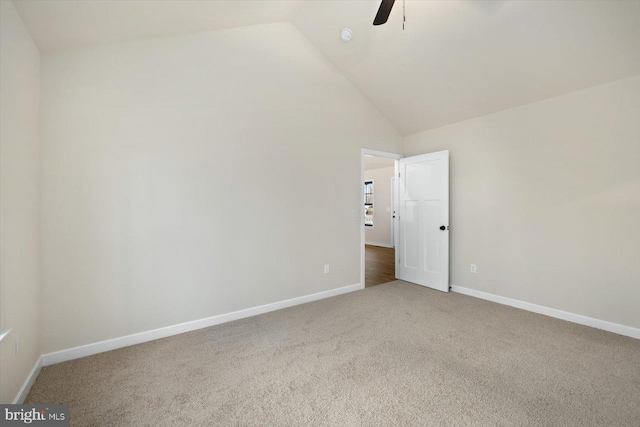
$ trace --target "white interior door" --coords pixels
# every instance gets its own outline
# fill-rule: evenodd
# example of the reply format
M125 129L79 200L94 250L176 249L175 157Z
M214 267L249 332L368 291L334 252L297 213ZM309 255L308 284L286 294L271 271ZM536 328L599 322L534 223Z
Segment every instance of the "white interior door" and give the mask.
M399 159L398 220L399 224L396 278L447 292L449 292L449 150Z

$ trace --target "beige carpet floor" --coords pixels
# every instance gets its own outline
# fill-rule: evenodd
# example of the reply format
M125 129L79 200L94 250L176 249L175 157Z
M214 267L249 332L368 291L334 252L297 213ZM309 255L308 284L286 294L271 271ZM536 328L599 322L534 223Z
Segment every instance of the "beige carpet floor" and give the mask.
M214 327L43 368L28 397L27 403L69 403L73 426L289 426L313 425L350 426L466 425L517 426L640 426L640 341L454 293L446 294L398 281L360 291Z

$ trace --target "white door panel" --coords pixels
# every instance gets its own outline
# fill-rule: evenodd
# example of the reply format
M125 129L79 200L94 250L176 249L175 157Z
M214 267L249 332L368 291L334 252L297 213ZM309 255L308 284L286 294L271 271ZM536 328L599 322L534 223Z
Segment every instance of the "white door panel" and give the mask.
M399 235L397 278L447 292L449 288L448 270L449 222L449 151L404 158L399 161L399 189L398 193Z

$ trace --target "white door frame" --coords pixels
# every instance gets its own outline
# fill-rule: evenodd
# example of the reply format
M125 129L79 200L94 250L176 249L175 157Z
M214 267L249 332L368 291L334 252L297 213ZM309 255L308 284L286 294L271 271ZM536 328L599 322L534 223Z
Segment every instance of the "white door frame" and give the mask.
M396 214L395 211L397 203L396 202L396 173L394 170L394 176L390 180L390 195L391 213L390 211L391 243L392 246L395 250L395 236L396 232L395 227L396 226L395 221Z
M361 248L361 278L360 282L363 289L365 286L365 238L364 215L364 191L365 169L365 155L380 157L389 158L394 160L394 176L397 176L398 172L398 160L404 157L403 155L399 154L361 148L361 162L360 195L359 203L360 209ZM397 247L397 243L396 241L398 233L394 233L394 246ZM397 194L397 180L396 182L396 186L394 194Z

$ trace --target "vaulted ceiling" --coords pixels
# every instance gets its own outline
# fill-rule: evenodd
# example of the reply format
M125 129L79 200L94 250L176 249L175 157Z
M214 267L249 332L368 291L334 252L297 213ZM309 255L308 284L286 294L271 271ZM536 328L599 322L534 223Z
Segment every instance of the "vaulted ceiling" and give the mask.
M403 1L397 0L388 23L374 28L372 22L379 0L345 1L319 0L297 1L186 1L32 0L14 2L34 40L43 52L88 46L102 43L276 22L291 21L308 40L367 97L399 131L406 135L529 103L640 73L640 0L556 1L471 0L449 1L406 1L406 27L402 28ZM343 27L352 28L355 37L347 44L338 35Z
M191 33L286 21L291 21L294 2L283 0L245 0L239 1L223 0L70 0L14 0L13 2L39 49L43 52L84 47L103 43Z

